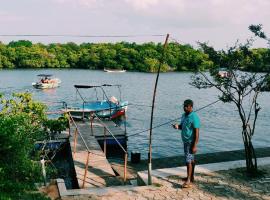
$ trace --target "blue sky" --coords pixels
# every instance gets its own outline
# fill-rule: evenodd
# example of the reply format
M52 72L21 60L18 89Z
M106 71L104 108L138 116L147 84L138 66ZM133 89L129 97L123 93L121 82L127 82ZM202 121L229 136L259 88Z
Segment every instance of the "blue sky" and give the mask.
M263 24L265 32L270 36L270 0L161 0L0 0L0 35L7 34L42 34L95 35L142 35L163 34L170 33L171 37L181 43L188 43L196 46L196 41L206 42L218 49L223 49L234 44L237 39L243 42L252 35L248 30L249 24ZM148 36L132 38L83 38L61 37L6 37L0 36L0 41L6 43L13 40L26 39L36 42L48 43L57 42L65 42L72 41L77 43L86 42L113 42L122 40L132 42L145 42L150 41L159 42L163 42L166 37L152 37ZM265 42L260 40L255 42L255 47L260 47L267 46Z

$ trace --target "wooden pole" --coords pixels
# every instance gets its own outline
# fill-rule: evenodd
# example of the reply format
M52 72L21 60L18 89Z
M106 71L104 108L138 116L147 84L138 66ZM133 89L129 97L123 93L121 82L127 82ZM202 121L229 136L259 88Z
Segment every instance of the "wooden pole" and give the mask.
M124 183L126 183L127 173L127 166L128 154L129 153L125 152L124 166Z
M85 165L85 169L83 181L82 188L86 187L85 186L86 179L87 175L89 162L89 158L90 152L88 152L87 157L86 164Z
M152 104L151 117L150 126L149 141L149 145L148 162L148 185L152 185L152 175L151 177L152 171L152 134L153 116L155 104L156 91L159 77L160 71L160 69L164 61L165 52L165 48L166 48L169 36L169 34L167 34L166 37L165 44L164 42L162 56L159 65L156 79L155 84L153 95Z

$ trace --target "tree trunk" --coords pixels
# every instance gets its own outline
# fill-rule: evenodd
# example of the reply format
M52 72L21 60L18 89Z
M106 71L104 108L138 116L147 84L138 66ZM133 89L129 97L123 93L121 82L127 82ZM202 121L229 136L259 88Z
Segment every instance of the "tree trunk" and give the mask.
M257 173L257 160L254 148L253 147L253 146L250 135L248 132L248 131L245 127L242 132L242 134L245 150L246 164L247 172L252 175Z

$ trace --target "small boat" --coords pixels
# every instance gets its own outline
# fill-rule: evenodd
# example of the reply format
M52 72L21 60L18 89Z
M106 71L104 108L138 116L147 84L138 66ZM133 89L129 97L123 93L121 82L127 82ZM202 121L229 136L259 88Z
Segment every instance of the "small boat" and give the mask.
M41 89L47 89L59 87L59 85L61 82L61 80L57 78L52 78L52 75L50 74L41 74L37 75L39 77L39 81L31 83L34 88Z
M108 69L104 68L104 72L118 72L116 73L126 72L126 70L121 69L123 70L119 69Z
M226 71L219 71L218 74L219 77L222 78L229 78L230 77L230 73Z
M128 101L121 101L121 97L120 98L120 100L113 96L109 99L106 94L104 88L105 87L111 87L116 86L120 90L120 85L111 85L106 84L98 86L84 85L74 85L74 88L75 86L77 92L81 98L83 102L79 105L74 105L70 107L67 107L66 111L70 112L71 115L75 117L80 117L84 118L86 117L90 117L91 114L94 113L100 118L107 118L114 119L124 115L127 110L128 105ZM86 101L85 99L80 92L81 89L90 89L91 87L96 93L99 88L101 92L104 99L100 100L90 101ZM121 95L121 91L120 93L120 97Z

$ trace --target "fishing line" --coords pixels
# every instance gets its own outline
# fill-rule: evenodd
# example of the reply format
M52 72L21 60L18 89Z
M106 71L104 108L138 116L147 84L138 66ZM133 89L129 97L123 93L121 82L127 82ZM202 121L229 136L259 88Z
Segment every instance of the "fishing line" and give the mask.
M152 129L158 128L162 126L166 125L177 120L180 120L181 118L182 117L177 117L179 118L172 119L166 122L153 127ZM219 99L209 104L207 104L207 105L200 108L194 111L197 112L214 104L222 100ZM151 129L147 129L142 131L126 136L129 137L130 137L141 134L142 133L149 131Z
M179 120L182 118L180 117L173 119L166 122L153 127L151 128L153 129L158 128L162 126L166 125L177 120ZM204 106L196 110L193 111L197 112L200 111L212 105L213 105L218 102L222 100L219 99L215 101L206 105L207 106ZM130 137L141 134L142 133L149 131L151 129L145 129L147 130L140 131L136 133L129 135L126 137ZM257 82L259 80L264 78L264 76L261 76L259 77L253 81L253 83ZM236 93L238 91L234 91L232 94ZM247 94L243 96L249 95Z

